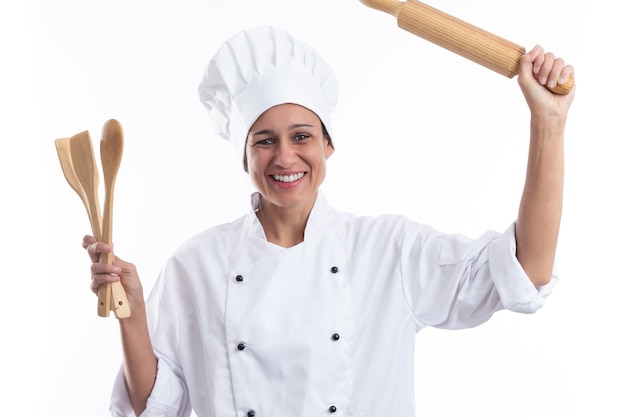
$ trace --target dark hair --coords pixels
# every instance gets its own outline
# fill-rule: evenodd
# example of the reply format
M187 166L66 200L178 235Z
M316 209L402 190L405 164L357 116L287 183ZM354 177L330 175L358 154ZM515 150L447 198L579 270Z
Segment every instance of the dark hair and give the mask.
M324 124L320 119L321 124L322 128L323 135L328 139L329 143L334 150L334 146L332 142L332 139L329 134Z

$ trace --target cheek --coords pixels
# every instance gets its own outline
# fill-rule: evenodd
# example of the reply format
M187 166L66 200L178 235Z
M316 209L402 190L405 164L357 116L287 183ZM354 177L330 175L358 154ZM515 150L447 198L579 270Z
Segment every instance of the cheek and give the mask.
M254 178L260 178L264 177L265 167L264 160L261 156L254 152L250 153L247 153L246 162L247 171L250 176Z

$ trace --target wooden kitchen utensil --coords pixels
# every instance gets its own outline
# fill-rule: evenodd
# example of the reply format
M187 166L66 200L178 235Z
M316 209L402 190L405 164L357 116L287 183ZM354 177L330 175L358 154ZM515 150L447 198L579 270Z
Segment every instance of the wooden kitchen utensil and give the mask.
M98 196L99 179L98 172L90 136L88 130L68 138L55 139L55 144L60 163L66 180L79 196L85 207L87 212L93 235L97 240L112 244L112 220L113 192L115 180L121 159L123 144L123 136L120 123L112 119L104 125L100 151L103 167L105 187L105 206L104 219L102 216ZM119 281L114 283L101 286L98 292L98 315L105 317L109 315L109 311L113 310L118 318L130 317L130 307L123 287ZM100 262L112 263L112 254L101 254Z
M85 131L71 137L69 142L72 165L77 178L82 187L88 202L90 222L92 226L92 232L98 241L101 237L101 215L98 194L99 179L89 132Z
M392 15L397 18L398 26L403 29L494 71L511 78L518 74L520 57L525 54L525 48L454 17L416 0L399 1L395 0L359 0L365 5ZM567 94L574 87L574 81L570 78L565 83L552 88L547 87L551 91L558 94Z
M72 160L70 144L70 138L55 139L55 145L64 176L71 187L79 196L85 207L88 215L92 232L95 236L100 228L97 217L96 219L92 218L90 203L81 183L76 174Z
M112 216L114 189L115 181L120 164L123 151L123 130L118 120L110 119L105 124L103 128L100 145L100 152L105 188L105 200L102 221L102 242L112 244ZM98 294L98 313L102 316L108 316L109 310L113 310L118 318L122 318L130 316L129 306L124 289L120 282L116 281L99 287ZM113 260L112 253L101 253L100 262L112 264Z

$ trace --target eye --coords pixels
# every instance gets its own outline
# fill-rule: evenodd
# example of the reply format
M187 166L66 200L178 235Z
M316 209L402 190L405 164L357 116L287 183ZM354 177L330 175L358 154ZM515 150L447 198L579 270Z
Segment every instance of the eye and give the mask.
M295 135L293 140L296 141L303 141L310 138L311 136L311 135L304 133L300 133Z
M275 141L271 138L263 138L265 139L261 139L255 142L254 145L265 146L273 144Z

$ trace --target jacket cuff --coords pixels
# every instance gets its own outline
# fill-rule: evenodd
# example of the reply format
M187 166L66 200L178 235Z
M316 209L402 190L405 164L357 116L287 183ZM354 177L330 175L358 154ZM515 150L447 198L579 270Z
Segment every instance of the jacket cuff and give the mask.
M190 406L187 395L182 382L177 377L165 360L159 359L157 367L157 371L155 383L146 404L146 408L139 417L179 417L185 415L185 411L190 412ZM126 387L125 379L122 370L119 371L114 387L110 410L112 417L136 417Z
M533 313L541 308L559 280L554 269L550 282L543 286L536 287L525 272L516 257L515 222L503 234L500 238L492 242L489 248L489 264L490 272L504 308L513 311L523 313Z

